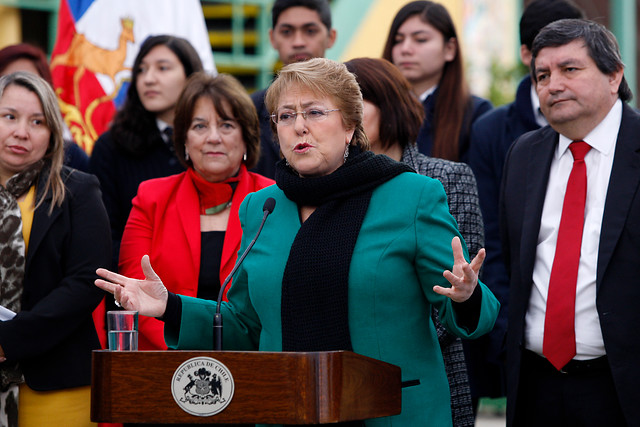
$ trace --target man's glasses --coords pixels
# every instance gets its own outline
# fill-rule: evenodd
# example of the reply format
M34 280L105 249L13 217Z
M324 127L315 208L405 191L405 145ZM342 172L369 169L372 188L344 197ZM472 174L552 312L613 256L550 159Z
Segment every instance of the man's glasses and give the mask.
M303 119L314 122L324 121L328 116L330 112L341 111L338 109L329 109L325 110L314 108L310 108L303 111L284 110L271 115L271 118L275 124L286 126L292 125L295 121L298 114L302 115Z

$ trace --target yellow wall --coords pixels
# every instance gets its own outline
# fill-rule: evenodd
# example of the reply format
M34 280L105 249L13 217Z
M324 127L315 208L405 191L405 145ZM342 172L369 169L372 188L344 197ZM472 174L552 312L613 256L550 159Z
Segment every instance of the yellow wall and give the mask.
M341 60L344 61L357 57L380 57L382 52L391 23L396 14L408 1L388 0L372 0L372 5L368 9L360 27L350 42L349 46L344 52ZM443 0L439 2L445 6L453 18L459 37L462 37L461 33L462 23L462 0Z
M20 20L20 13L18 9L4 6L0 6L0 48L9 45L21 42L22 38Z

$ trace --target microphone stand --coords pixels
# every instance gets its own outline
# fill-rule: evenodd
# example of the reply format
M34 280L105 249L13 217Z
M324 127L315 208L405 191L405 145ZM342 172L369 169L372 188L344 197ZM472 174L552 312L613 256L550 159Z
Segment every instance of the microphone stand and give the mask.
M275 199L270 197L265 202L263 206L263 217L258 230L255 236L239 259L230 273L225 279L220 288L217 300L216 310L213 321L213 351L222 351L223 336L222 338L223 323L222 316L220 308L224 291L239 267L256 242L267 219L268 215L272 213L275 206Z

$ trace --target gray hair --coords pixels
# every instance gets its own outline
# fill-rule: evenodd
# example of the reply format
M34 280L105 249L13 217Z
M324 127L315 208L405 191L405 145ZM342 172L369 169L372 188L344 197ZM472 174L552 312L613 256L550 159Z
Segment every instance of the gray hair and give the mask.
M278 76L268 89L265 98L265 103L269 112L274 113L281 95L291 87L297 87L305 89L317 95L325 96L334 100L341 113L343 123L346 129L355 129L351 144L359 146L363 150L367 150L371 147L363 128L363 100L359 85L354 75L350 73L344 64L325 58L315 58L302 62L292 63L282 68ZM272 128L277 136L276 127L272 121Z
M535 71L535 60L541 49L548 47L557 47L565 45L577 40L583 41L590 57L603 74L609 75L624 68L616 38L607 28L600 24L591 21L579 19L562 19L545 26L535 38L532 47L532 54L531 73L533 80L537 82ZM624 102L631 100L633 95L623 75L618 91L619 98Z

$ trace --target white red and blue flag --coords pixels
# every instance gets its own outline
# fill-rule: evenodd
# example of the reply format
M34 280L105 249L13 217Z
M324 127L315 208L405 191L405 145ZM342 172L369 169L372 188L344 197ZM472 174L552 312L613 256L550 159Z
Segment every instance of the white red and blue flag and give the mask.
M215 73L215 66L200 1L194 0L60 0L58 32L51 60L53 80L63 117L74 139L87 153L91 153L95 141L108 127L111 119L118 106L123 102L129 84L131 68L140 45L149 35L170 34L188 39L201 57L205 69Z

